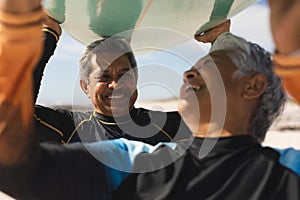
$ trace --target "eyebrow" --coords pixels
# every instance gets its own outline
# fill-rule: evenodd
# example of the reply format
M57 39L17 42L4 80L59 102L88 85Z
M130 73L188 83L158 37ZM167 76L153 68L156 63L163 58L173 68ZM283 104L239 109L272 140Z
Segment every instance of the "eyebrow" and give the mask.
M122 72L126 72L131 70L131 68L127 67L126 68L122 68L121 72L122 70Z
M205 60L203 64L204 65L212 63L216 63L210 58L209 58Z
M123 73L124 71L124 73L129 71L132 69L129 67L126 67L122 68L122 69L117 72L119 72ZM108 70L106 69L104 70L100 69L100 73L108 73Z

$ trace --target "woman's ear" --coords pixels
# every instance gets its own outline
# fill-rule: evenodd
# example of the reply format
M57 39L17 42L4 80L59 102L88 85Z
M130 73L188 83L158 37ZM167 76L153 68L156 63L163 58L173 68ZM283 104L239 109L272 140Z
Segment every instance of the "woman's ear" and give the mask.
M243 95L244 98L249 100L259 98L264 92L267 87L267 81L266 76L260 73L253 75L248 81L248 82L245 87Z
M86 94L89 99L90 97L89 90L88 89L88 85L85 81L81 80L80 79L80 84L82 91Z

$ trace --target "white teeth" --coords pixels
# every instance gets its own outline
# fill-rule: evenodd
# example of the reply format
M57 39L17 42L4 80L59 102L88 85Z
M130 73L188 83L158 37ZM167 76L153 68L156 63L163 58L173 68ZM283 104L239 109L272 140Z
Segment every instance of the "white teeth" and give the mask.
M108 99L120 99L124 97L124 95L116 95L112 96L108 96Z
M192 88L194 90L200 90L201 88L201 86L197 85L189 85L188 88Z
M199 90L201 89L201 86L197 86L194 85L190 86L194 89Z

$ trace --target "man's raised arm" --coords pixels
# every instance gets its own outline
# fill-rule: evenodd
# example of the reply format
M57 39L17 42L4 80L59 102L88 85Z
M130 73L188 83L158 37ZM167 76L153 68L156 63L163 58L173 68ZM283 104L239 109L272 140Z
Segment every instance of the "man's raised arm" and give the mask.
M42 31L41 33L43 12L41 8L40 0L0 0L0 89L0 163L6 165L13 164L22 160L23 156L26 156L26 151L30 143L31 122L33 106L32 89L32 79L33 69L36 65L39 59L42 49Z

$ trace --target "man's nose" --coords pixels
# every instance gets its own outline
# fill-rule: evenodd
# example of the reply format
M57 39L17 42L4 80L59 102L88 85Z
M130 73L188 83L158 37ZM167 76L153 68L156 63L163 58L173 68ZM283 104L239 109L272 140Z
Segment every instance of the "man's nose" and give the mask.
M120 84L118 80L112 80L108 85L108 87L112 89L116 89L120 87Z
M189 70L184 73L184 80L187 81L193 79L193 78L197 78L200 74L196 69L193 69Z

